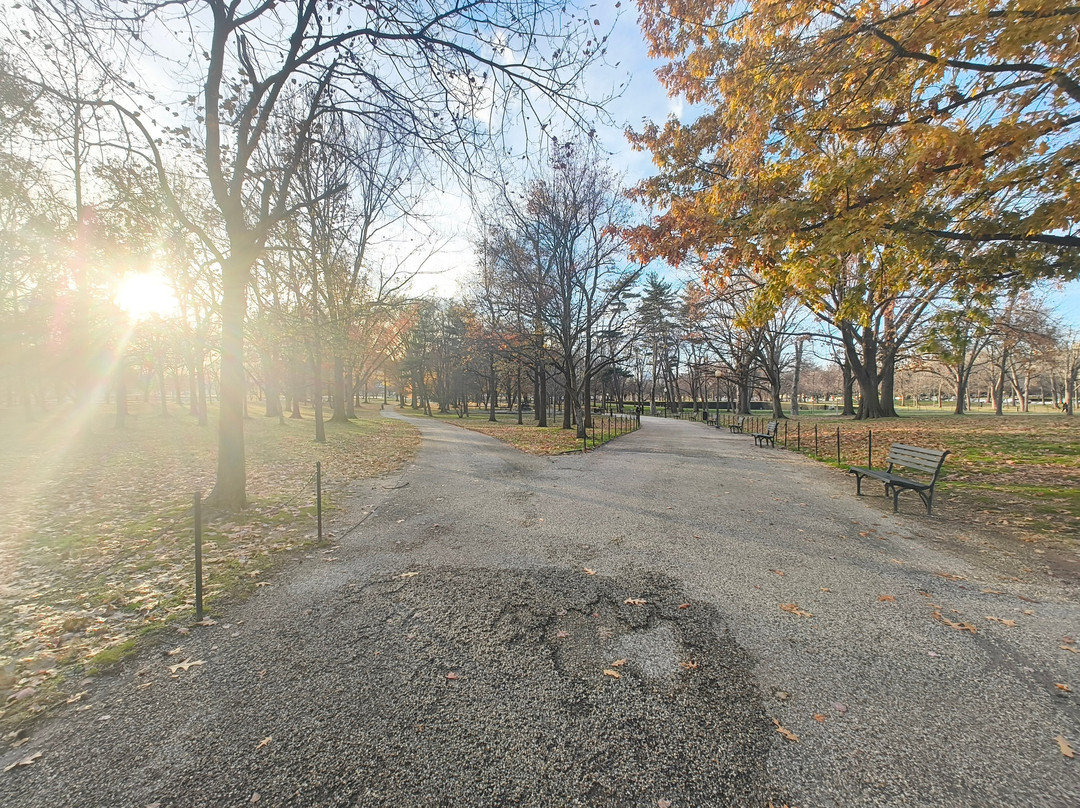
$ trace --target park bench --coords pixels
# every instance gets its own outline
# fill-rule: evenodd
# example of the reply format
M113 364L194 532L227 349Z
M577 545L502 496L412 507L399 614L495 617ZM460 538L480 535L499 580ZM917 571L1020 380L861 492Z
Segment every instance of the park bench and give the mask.
M732 433L742 433L745 419L745 416L740 415L735 422L728 424L729 431Z
M773 420L767 423L765 432L759 433L751 433L757 446L763 447L766 442L775 448L775 441L776 435L779 425L779 421Z
M863 477L869 477L880 481L884 484L887 497L891 489L894 502L894 512L898 512L898 494L901 489L908 489L916 491L925 503L929 515L931 515L934 488L945 458L951 452L934 449L927 449L898 443L891 445L886 460L888 467L885 471L855 466L849 467L848 473L855 474L857 479L857 495L861 495L861 481ZM933 475L928 482L913 479L893 473L894 468L908 469Z

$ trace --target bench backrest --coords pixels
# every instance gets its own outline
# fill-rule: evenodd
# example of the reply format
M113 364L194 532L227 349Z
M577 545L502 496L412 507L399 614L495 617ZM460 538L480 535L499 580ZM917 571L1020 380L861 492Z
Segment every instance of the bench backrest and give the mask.
M929 449L896 443L891 445L886 461L889 465L890 473L894 465L934 474L935 480L944 462L945 458L950 452L936 449Z
M765 434L772 436L775 436L777 432L779 425L779 421L773 420L767 423Z

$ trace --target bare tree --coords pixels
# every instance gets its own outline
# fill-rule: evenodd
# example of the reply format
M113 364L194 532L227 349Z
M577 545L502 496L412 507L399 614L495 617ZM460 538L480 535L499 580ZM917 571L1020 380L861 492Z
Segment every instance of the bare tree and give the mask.
M317 0L283 4L274 0L187 0L77 3L46 0L4 14L6 51L22 56L18 69L32 84L74 104L118 114L119 141L155 165L174 213L216 251L222 277L221 405L217 481L210 500L221 507L241 508L246 502L243 418L245 396L244 329L250 276L274 229L296 213L291 192L308 144L326 114L340 111L377 130L391 121L449 164L471 168L475 147L501 130L496 124L524 109L543 120L560 113L581 124L590 106L575 89L585 65L604 56L591 14L574 15L569 25L561 2L500 0L484 3L456 2L441 8L416 0L387 5L347 1L331 7ZM71 51L91 60L106 74L115 74L125 92L86 95L59 84L34 61L38 37L48 34L62 40ZM168 166L174 145L193 148L221 219L224 241L205 231L172 194ZM144 87L143 75L172 76L177 84L165 89Z

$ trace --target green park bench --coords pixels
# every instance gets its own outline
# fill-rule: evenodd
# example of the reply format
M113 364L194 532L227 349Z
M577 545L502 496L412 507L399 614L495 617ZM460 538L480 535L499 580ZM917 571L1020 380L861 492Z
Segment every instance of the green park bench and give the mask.
M934 488L945 458L951 452L934 449L930 449L895 443L890 447L886 460L888 467L885 471L856 466L849 467L848 473L855 474L857 479L857 495L861 495L861 481L864 476L881 481L884 485L887 497L891 491L894 501L894 512L898 512L898 494L901 489L915 490L926 504L928 515L931 515ZM894 468L901 468L932 475L929 481L913 479L893 472Z

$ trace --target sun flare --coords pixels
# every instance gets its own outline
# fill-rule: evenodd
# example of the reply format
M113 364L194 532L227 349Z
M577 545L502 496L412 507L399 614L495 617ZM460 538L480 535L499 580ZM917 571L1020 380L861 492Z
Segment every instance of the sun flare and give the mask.
M116 303L134 321L142 321L155 316L168 316L176 313L178 309L178 302L171 286L166 278L159 272L154 271L145 273L135 273L126 275L121 282L114 299Z

